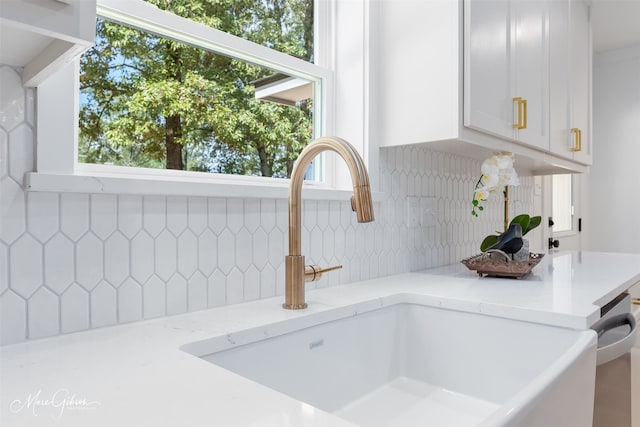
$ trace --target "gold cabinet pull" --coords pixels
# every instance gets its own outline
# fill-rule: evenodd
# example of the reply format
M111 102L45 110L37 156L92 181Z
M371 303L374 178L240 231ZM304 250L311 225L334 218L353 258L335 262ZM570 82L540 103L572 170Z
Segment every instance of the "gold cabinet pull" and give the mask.
M575 134L575 143L573 147L572 146L571 151L576 152L577 152L581 151L582 147L581 134L581 130L578 128L573 128L572 127L571 132Z
M519 97L514 97L512 102L517 102L517 122L513 124L513 128L520 129L525 129L527 126L527 101Z
M632 298L632 303L633 305L637 305L640 306L640 298Z
M521 104L522 98L520 97L514 97L512 101L517 103L516 123L513 124L513 128L517 129L521 129L522 111Z

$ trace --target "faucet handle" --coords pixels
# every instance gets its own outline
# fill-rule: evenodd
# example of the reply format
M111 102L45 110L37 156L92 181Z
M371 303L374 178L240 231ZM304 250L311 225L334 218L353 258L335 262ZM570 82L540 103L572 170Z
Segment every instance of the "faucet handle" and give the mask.
M343 266L341 265L325 268L324 269L319 266L315 265L306 265L305 268L305 282L319 281L323 273L343 268Z

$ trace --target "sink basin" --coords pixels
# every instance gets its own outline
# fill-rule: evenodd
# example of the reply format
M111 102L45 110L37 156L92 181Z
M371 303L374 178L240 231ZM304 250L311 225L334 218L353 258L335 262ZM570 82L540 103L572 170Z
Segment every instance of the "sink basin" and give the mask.
M183 350L237 374L361 426L456 426L558 425L591 426L596 350L596 337L593 331L579 331L405 302L374 308L359 305L326 311L186 345Z

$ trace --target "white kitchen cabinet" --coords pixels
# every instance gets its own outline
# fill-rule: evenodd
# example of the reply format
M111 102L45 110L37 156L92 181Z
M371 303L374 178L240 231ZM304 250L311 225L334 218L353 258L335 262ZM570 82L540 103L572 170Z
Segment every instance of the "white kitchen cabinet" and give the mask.
M37 86L57 70L77 57L95 42L96 0L0 0L0 63L14 66L23 67L23 85L28 86Z
M379 0L371 3L370 85L374 100L372 107L375 119L371 125L371 133L382 147L424 143L438 150L453 152L475 158L483 158L495 151L510 151L516 154L518 172L540 174L575 172L586 172L589 168L572 157L559 156L550 149L549 49L549 3L536 0L472 0L473 7L468 7L469 0L402 0ZM514 129L517 120L517 97L527 101L527 129ZM471 31L463 31L470 21Z
M466 0L464 4L465 10L465 37L468 63L465 71L468 83L465 87L465 125L478 130L509 138L543 150L548 149L548 105L548 4L543 1L515 0Z
M589 6L584 2L578 0L569 2L551 2L552 11L550 23L551 52L550 59L550 127L550 149L557 155L571 159L581 164L590 165L592 161L591 128L591 68L592 62Z

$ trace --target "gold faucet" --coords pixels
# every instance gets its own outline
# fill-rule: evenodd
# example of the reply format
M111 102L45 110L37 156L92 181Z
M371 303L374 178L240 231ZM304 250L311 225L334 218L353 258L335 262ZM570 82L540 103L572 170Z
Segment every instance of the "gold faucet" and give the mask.
M318 280L324 272L330 271L342 267L338 266L321 270L318 266L305 266L305 259L301 252L301 194L304 177L311 161L320 153L324 151L334 151L344 159L349 169L353 185L354 194L351 199L352 210L356 212L358 222L370 222L374 220L373 207L368 175L363 160L353 146L346 141L337 137L322 137L313 141L302 150L295 164L291 175L289 197L289 255L285 257L285 278L286 284L284 309L303 309L307 307L305 300L305 282Z

